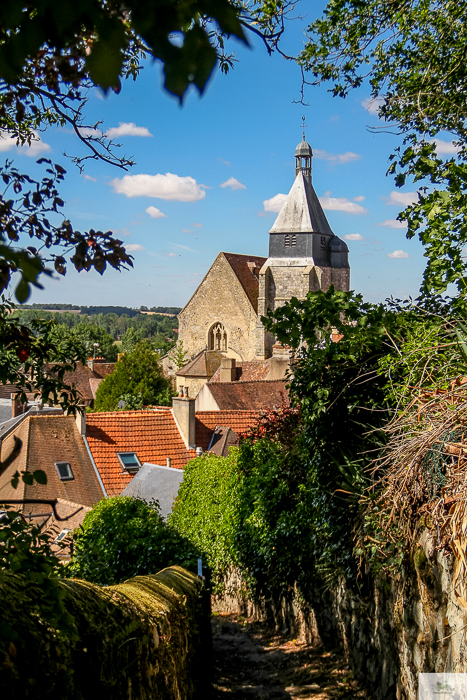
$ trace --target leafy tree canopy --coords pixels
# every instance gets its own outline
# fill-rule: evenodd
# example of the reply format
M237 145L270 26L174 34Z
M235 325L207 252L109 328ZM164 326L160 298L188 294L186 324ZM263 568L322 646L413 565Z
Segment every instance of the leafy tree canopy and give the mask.
M55 335L57 339L57 343L67 343L81 348L81 353L87 357L102 357L108 362L116 362L118 353L117 348L112 337L107 332L97 325L93 324L78 323L69 330L65 325L55 325Z
M65 566L64 574L69 577L78 576L94 583L109 585L119 583L130 577L155 573L168 566L177 565L196 571L198 553L196 548L175 530L168 528L160 515L157 501L147 503L140 499L118 496L99 501L86 516L82 526L74 535L74 552L71 562Z
M424 296L445 292L449 284L456 284L458 292L456 303L466 308L467 263L462 251L467 243L467 141L466 120L467 68L465 60L465 47L467 40L467 3L454 0L415 0L411 3L404 0L333 0L327 5L322 18L313 22L309 28L309 41L298 59L307 74L312 76L312 84L330 81L332 94L343 97L369 80L372 98L379 106L379 116L390 125L391 130L401 135L402 143L391 156L390 173L394 174L396 185L400 187L409 179L419 184L418 201L399 215L399 219L408 223L408 238L418 235L424 245L427 262L421 289ZM446 131L454 142L446 159L436 148L435 138Z
M106 377L101 383L96 393L95 410L100 411L112 411L117 410L119 402L126 393L135 396L141 394L143 406L158 405L169 405L171 400L172 388L169 380L165 378L158 360L158 355L154 353L148 343L141 341L129 352L124 354L116 365L114 372Z

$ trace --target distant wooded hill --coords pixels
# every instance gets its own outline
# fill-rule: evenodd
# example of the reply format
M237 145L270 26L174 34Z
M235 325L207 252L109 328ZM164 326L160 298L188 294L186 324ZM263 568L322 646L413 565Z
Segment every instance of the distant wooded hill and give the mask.
M119 306L81 306L69 304L41 304L35 303L31 305L21 305L20 309L36 310L61 311L78 312L87 315L107 314L112 313L121 316L125 314L131 318L142 312L151 312L163 314L172 314L177 315L181 311L181 307L154 307L150 308L143 306L137 309Z

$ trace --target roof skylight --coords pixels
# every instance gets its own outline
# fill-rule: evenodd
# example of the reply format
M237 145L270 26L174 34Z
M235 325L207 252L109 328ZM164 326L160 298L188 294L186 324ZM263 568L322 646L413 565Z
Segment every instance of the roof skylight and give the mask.
M70 464L67 462L56 462L55 465L60 480L64 481L73 480L74 476Z
M116 453L123 470L129 472L133 471L137 471L141 466L140 461L137 456L134 452L124 452L120 453Z

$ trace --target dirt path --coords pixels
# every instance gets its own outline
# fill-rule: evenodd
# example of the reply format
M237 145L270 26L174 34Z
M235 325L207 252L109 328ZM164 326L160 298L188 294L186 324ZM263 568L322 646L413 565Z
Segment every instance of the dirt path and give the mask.
M240 616L219 614L213 618L214 674L212 700L320 700L371 697L353 677L339 650L325 651L323 647L316 647L272 635L262 624L245 622Z

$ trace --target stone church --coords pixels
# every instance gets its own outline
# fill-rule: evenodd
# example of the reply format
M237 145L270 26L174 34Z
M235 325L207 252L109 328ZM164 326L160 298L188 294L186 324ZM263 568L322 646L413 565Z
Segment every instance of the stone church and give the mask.
M260 318L270 309L274 310L293 298L304 299L309 291L326 290L332 284L337 289L348 291L350 278L347 245L331 229L312 184L312 149L304 137L295 150L295 180L286 200L269 233L269 258L220 252L199 286L179 315L179 338L192 361L176 374L181 377L200 376L200 387L210 375L208 364L220 364L220 358L232 358L242 363L254 360L267 360L273 353L274 338L264 328Z

